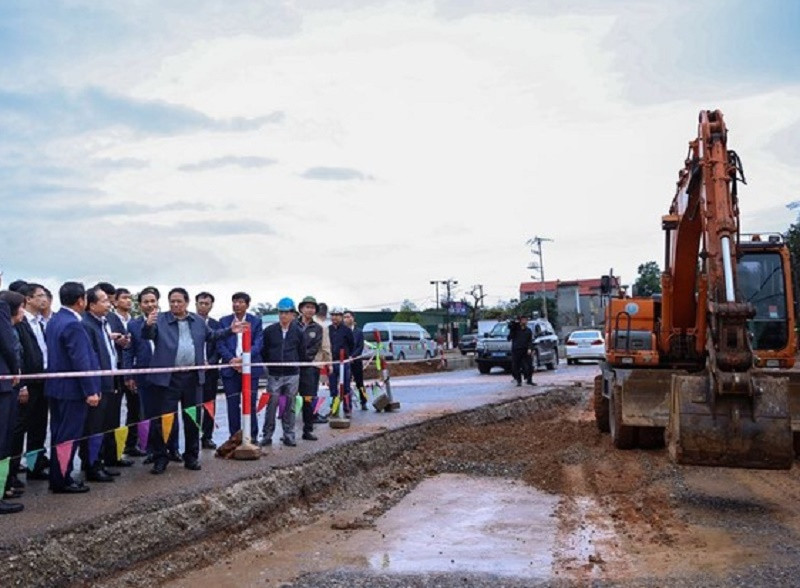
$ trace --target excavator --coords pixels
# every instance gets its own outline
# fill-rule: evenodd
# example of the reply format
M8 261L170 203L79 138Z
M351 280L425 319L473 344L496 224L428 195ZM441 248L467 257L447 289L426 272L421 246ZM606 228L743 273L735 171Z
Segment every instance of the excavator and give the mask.
M610 433L614 447L621 449L667 446L671 460L681 464L770 469L790 469L795 456L795 439L800 437L800 386L789 378L797 347L790 255L782 236L740 233L738 185L746 183L740 157L727 147L727 130L721 111L700 111L697 136L691 143L668 214L662 217L665 259L661 280L661 294L648 297L615 297L608 300L605 315L606 358L595 381L594 410L599 430Z

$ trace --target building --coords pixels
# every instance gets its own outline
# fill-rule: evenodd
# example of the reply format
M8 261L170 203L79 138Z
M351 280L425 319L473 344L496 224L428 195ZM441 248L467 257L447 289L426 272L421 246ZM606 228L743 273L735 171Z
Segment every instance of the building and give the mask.
M520 301L532 298L541 298L543 293L546 298L555 300L558 312L559 336L563 338L576 329L581 328L602 327L604 320L604 297L601 293L602 278L593 278L568 281L557 280L540 282L524 282L520 284ZM613 276L610 284L611 290L609 296L617 296L620 289L620 280L619 276Z

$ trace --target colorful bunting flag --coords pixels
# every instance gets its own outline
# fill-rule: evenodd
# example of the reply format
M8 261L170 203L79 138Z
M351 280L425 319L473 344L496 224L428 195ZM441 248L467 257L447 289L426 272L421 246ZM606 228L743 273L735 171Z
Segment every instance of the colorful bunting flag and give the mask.
M287 398L285 395L281 395L280 394L278 404L279 402L277 413L277 418L282 418L283 413L286 409Z
M304 401L303 397L299 395L297 395L295 400L295 404L294 411L296 415L300 414L303 407Z
M56 446L56 455L62 478L65 478L67 474L67 470L70 464L70 460L72 453L73 445L73 441L69 440L61 443Z
M318 397L314 399L313 413L314 415L318 414L319 411L324 404L325 400L323 397Z
M94 464L98 461L99 455L100 450L103 438L103 433L99 433L91 436L88 440L88 464Z
M139 442L139 446L146 451L149 443L150 419L139 422L137 425L137 429Z
M0 461L0 486L5 490L6 481L8 477L9 471L10 459L11 458L7 457Z
M26 465L29 471L33 471L35 467L36 462L38 458L38 453L46 451L42 448L36 450L30 451L25 454Z
M162 426L162 436L164 443L168 443L169 438L172 428L175 416L175 413L169 413L161 416Z
M193 406L182 409L189 417L194 424L199 428L200 428L198 420L198 407Z
M338 416L338 411L340 403L340 399L338 396L334 398L331 410L331 415Z
M122 426L114 429L114 436L116 443L116 457L117 461L121 460L126 443L128 434L128 426Z
M375 357L376 367L377 371L381 372L381 364L380 351L378 350Z
M268 405L270 398L270 393L265 391L265 392L261 394L259 398L257 407L255 412L257 413L261 411Z
M205 402L202 404L212 420L213 420L215 416L215 400L210 400Z

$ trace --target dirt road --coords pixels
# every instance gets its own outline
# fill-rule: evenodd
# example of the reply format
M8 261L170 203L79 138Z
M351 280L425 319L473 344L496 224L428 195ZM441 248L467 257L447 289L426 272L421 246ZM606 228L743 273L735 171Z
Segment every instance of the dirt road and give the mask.
M298 508L284 530L262 534L245 549L226 555L214 565L173 579L173 586L189 586L211 581L225 585L374 586L444 585L522 586L536 584L596 585L797 585L800 548L800 468L782 472L672 466L664 450L614 451L607 436L597 432L590 409L588 387L571 387L531 400L518 416L476 426L470 422L437 430L381 469L364 472L325 497L316 497ZM471 485L475 487L465 510L457 500Z

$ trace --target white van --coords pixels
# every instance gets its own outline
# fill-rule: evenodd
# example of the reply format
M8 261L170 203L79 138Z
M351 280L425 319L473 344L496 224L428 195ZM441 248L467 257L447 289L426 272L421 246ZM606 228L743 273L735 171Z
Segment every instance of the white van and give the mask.
M376 348L378 343L375 331L379 331L381 356L390 360L394 359L401 360L422 359L433 358L436 354L436 344L426 330L417 323L401 322L372 322L364 324L362 328L365 342L365 354Z

